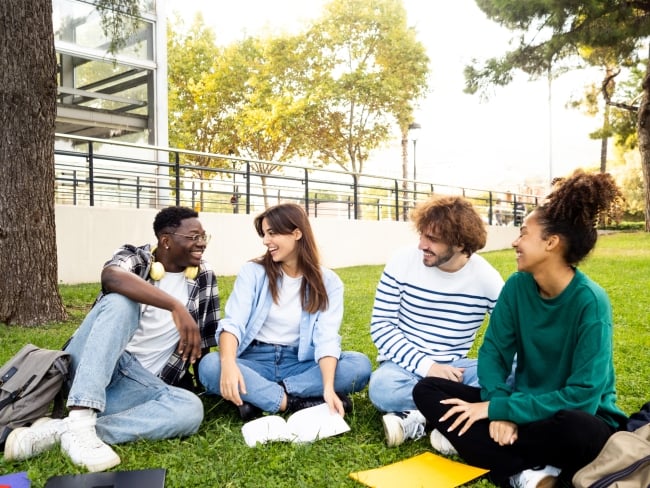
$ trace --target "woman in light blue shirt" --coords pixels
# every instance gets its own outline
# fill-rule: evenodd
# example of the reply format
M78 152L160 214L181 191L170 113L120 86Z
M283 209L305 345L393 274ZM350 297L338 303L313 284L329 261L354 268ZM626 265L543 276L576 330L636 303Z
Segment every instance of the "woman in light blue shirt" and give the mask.
M205 355L200 364L200 380L209 393L218 395L236 404L243 420L249 420L265 412L294 411L326 402L333 412L342 414L351 407L347 393L359 391L367 385L371 370L370 360L363 353L342 351L339 330L343 315L343 283L334 272L320 265L319 254L307 213L297 204L281 204L268 209L255 218L254 225L268 251L264 255L245 264L239 272L218 328L219 351Z

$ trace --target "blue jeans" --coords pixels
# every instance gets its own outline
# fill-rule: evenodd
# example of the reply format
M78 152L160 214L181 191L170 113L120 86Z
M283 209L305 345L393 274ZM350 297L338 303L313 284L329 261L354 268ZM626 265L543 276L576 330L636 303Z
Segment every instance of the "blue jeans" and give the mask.
M378 410L385 412L400 412L417 409L413 399L412 392L414 387L422 377L399 366L390 360L386 360L372 373L369 384L369 399ZM463 376L463 383L470 386L478 386L477 365L477 360L465 358L448 363L452 367L465 368Z
M141 365L134 356L124 350L139 325L140 305L121 295L112 292L94 306L75 333L65 350L71 354L73 377L67 403L68 407L77 406L95 409L98 413L96 429L99 436L104 442L115 444L144 439L162 439L193 434L197 431L203 418L203 406L201 400L194 394L186 390L168 385Z
M245 381L247 393L241 395L242 400L250 403L267 412L278 412L285 392L298 397L308 397L323 396L323 385L321 371L318 364L313 360L299 361L297 355L298 347L267 344L254 342L236 360ZM363 353L343 351L339 359L335 372L335 381L334 388L336 392L347 393L359 391L367 385L371 370L371 363ZM205 387L208 393L220 395L220 386L221 366L219 352L208 353L202 360L199 371L200 381Z

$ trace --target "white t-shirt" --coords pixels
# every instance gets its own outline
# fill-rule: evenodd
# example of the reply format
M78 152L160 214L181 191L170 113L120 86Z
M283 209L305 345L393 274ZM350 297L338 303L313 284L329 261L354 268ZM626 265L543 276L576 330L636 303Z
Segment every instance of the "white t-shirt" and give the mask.
M180 337L170 311L143 304L141 308L141 314L139 326L126 348L128 352L132 353L144 367L155 375L159 374L177 345ZM153 284L185 304L188 300L188 292L184 272L172 273L166 272L162 279Z
M267 317L256 337L258 341L272 344L285 345L297 344L299 340L300 326L302 311L300 289L302 282L302 276L294 278L283 274L278 295L278 303L273 303L270 309Z

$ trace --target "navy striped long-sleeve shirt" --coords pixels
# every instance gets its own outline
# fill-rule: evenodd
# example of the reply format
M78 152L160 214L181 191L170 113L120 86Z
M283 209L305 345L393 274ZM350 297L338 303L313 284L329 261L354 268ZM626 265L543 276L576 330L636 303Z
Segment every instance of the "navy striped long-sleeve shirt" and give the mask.
M442 271L436 267L426 267L422 261L422 252L414 245L399 251L386 265L376 291L370 330L372 339L378 350L378 361L391 360L399 366L424 377L434 363L448 363L466 356L486 315L492 311L504 282L499 273L481 256L473 254L463 268L453 273Z

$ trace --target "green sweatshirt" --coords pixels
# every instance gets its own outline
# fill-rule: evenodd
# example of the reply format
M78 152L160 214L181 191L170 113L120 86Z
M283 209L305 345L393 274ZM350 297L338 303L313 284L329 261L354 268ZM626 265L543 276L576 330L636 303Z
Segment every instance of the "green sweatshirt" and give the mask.
M506 282L491 317L478 357L478 374L484 400L490 400L488 415L490 420L507 420L519 425L548 418L561 409L581 410L596 415L615 428L625 416L616 406L615 377L612 355L612 314L610 302L604 290L580 271L576 270L574 278L560 295L551 299L543 299L531 274L523 272L514 273ZM514 391L506 384L515 352L517 356Z

